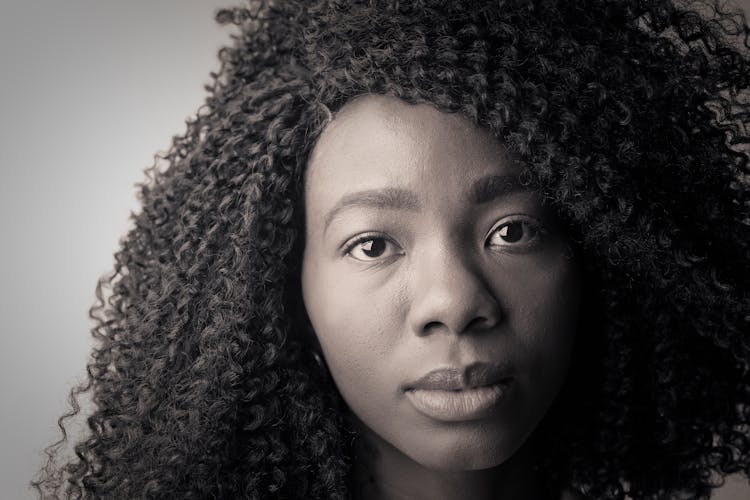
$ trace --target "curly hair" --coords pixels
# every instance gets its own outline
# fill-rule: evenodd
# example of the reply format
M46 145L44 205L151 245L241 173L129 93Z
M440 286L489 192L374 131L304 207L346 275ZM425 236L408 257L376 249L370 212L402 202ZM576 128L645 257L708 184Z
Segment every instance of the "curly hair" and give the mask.
M232 45L220 49L221 70L213 76L206 102L139 187L142 207L115 257L114 272L100 281L91 315L96 321L87 383L72 390L72 410L61 418L62 440L48 447L49 461L33 484L43 498L347 498L355 437L332 381L315 369L299 293L300 252L303 247L303 174L310 151L334 113L359 94L383 94L461 114L492 133L525 162L524 180L553 205L575 242L585 268L586 296L571 371L562 391L534 435L546 443L538 460L552 486L570 486L593 498L707 498L725 473L750 473L750 195L747 125L750 121L748 29L742 13L723 11L720 4L635 0L528 1L268 0L218 11L217 21L237 26ZM75 456L61 464L54 460L66 438L65 421L79 412L78 396L89 393L93 403L86 434L75 446Z

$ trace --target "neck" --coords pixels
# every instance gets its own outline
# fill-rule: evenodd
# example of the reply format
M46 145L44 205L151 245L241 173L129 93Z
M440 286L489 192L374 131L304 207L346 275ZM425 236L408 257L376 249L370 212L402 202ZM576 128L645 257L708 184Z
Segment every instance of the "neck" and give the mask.
M498 466L482 470L450 471L430 469L416 462L370 431L364 429L355 449L354 484L354 498L358 500L400 500L404 499L419 500L449 500L470 498L477 500L527 500L548 498L534 469L532 446L529 439L512 457Z

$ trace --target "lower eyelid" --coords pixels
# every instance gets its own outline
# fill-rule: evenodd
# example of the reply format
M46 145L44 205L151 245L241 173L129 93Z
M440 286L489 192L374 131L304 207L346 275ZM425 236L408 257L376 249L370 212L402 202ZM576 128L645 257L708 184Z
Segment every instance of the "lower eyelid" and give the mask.
M495 225L488 233L485 239L486 245L497 247L501 246L508 247L515 246L520 250L526 248L531 248L537 246L544 237L546 233L546 229L542 223L531 217L525 216L511 216L503 218L503 222ZM508 243L505 245L494 245L490 243L493 234L504 226L514 222L519 222L527 226L533 234L530 238L530 241L525 243ZM384 257L373 257L372 260L382 259L403 253L400 246L390 238L381 234L376 233L372 234L364 234L345 243L341 247L340 252L342 256L348 256L363 263L366 260L354 258L351 254L357 246L368 241L381 239L393 248L392 252Z
M342 256L349 256L352 258L361 262L366 262L367 260L355 258L351 254L357 247L357 246L368 241L375 240L382 240L386 242L386 245L390 245L393 249L390 255L386 255L385 257L373 257L371 261L387 258L401 253L401 247L390 238L380 235L364 235L364 236L357 238L353 241L344 245L342 251Z
M512 219L501 224L497 224L488 234L486 238L486 244L490 246L514 246L520 248L533 246L539 243L545 232L544 227L541 223L526 218ZM524 224L528 227L530 232L533 232L533 235L529 237L531 241L524 243L508 243L505 245L493 245L489 243L495 233L503 227L514 222L519 222Z

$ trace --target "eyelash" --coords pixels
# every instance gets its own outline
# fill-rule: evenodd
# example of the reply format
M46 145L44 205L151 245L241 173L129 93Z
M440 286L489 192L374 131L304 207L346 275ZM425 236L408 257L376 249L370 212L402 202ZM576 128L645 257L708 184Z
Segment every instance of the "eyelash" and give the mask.
M379 233L366 233L357 237L346 244L345 245L342 250L343 255L348 255L359 245L368 241L377 240L383 240L393 245L399 246L389 238ZM374 258L373 261L378 259Z
M517 251L521 252L533 249L540 245L546 233L545 228L536 220L526 216L510 216L504 218L489 231L485 239L487 247L495 246L506 247L503 251ZM520 244L498 245L492 245L490 241L493 235L502 228L509 226L514 223L520 223L524 225L533 232L532 241ZM366 242L376 240L382 240L391 245L399 246L392 240L380 233L365 233L346 243L342 249L342 254L351 256L351 252L359 245ZM377 257L373 257L372 262L380 259ZM352 256L356 260L364 261L364 259L358 259Z
M509 216L504 218L489 231L485 240L488 246L494 246L489 243L493 235L501 229L515 223L520 223L528 228L528 232L532 232L531 241L526 243L503 245L497 245L506 247L506 251L524 251L533 249L541 244L546 234L546 228L537 220L527 216ZM514 247L512 250L508 250L508 247Z

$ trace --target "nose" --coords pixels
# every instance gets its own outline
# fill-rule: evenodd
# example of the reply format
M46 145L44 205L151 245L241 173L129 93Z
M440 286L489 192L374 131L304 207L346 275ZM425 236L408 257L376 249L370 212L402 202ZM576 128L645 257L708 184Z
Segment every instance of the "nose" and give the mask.
M464 252L442 249L420 257L418 262L413 262L414 270L412 276L412 301L408 316L411 330L416 334L422 336L442 330L454 334L460 334L475 331L484 331L495 327L502 319L501 306L488 284L482 272L479 264L475 264Z

